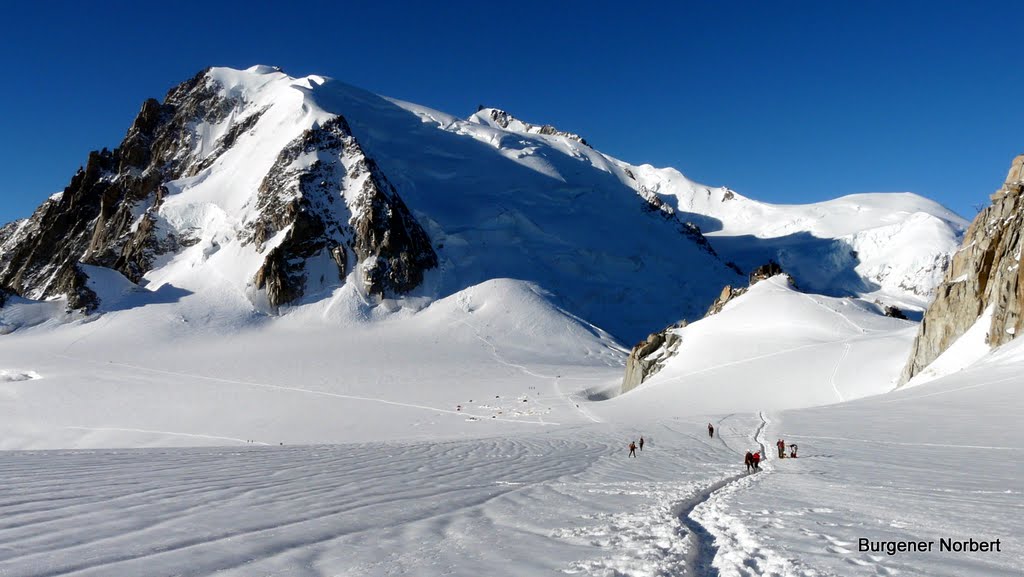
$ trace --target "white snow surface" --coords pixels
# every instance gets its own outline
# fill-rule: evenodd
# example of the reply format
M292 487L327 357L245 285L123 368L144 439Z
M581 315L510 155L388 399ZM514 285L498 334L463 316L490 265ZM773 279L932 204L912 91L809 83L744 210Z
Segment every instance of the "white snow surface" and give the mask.
M903 387L913 387L961 370L970 366L990 353L991 348L988 342L988 335L994 310L994 305L989 305L970 328L954 342L923 370L906 383Z

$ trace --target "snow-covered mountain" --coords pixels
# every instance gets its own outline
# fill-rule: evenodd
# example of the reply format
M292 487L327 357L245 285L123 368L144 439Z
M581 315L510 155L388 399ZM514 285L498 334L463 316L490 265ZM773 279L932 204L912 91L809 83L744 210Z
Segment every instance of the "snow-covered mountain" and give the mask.
M330 300L342 318L363 318L381 303L411 310L493 278L512 278L539 283L568 311L627 340L670 319L698 315L720 286L737 275L720 261L694 227L653 207L631 189L616 162L585 145L579 137L533 127L494 112L499 121L484 122L483 111L466 121L415 105L394 101L322 77L293 78L265 66L242 71L214 67L172 90L163 104L148 100L120 148L94 153L66 190L43 205L30 220L4 228L0 283L31 299L70 296L70 307L103 308L79 262L111 268L153 292L168 286L243 314L281 312L279 308Z
M579 135L525 122L497 109L482 109L465 120L427 108L381 97L318 75L295 79L271 67L257 66L244 71L213 67L170 91L164 102L147 101L120 148L94 153L66 190L45 202L31 218L0 228L0 284L29 299L67 296L70 308L104 309L80 263L113 269L150 291L178 291L239 315L286 312L296 306L328 300L341 318L362 318L397 308L413 310L493 278L514 278L542 285L563 309L629 342L676 319L698 319L723 285L738 282L738 274L773 258L780 261L805 289L832 294L883 294L907 306L924 303L954 246L962 221L941 207L914 195L864 195L808 206L784 207L754 202L726 189L700 186L673 170L630 165L593 150Z
M805 407L836 403L890 391L895 388L899 371L908 355L916 326L912 321L888 317L879 305L861 299L808 294L794 289L786 275L778 275L759 282L724 303L719 311L689 325L667 328L649 350L634 351L627 366L625 389L639 388L645 394L625 396L614 403L661 404L663 396L685 395L694 403L713 412L744 411ZM639 361L647 365L642 375L629 375L630 368Z

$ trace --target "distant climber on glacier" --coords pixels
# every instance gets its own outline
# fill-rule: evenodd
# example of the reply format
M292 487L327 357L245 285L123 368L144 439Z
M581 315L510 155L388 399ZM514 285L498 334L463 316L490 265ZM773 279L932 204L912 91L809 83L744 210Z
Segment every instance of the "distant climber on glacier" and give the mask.
M708 431L709 437L713 438L714 434L714 428L712 424L710 422L708 425Z
M754 470L760 470L759 465L761 459L761 455L760 451L753 453L753 466Z
M791 444L790 447L791 451L790 456L792 458L797 458L797 445L795 444Z
M745 455L744 459L744 463L747 469L748 474L754 466L753 456L752 452L748 450Z
M645 442L643 437L641 436L639 440L639 448L642 453L644 445Z
M786 445L783 439L779 439L776 444L778 448L779 458L785 458L785 451Z
M629 446L630 452L628 456L632 457L636 457L636 449L637 447L635 442L631 441L630 445Z

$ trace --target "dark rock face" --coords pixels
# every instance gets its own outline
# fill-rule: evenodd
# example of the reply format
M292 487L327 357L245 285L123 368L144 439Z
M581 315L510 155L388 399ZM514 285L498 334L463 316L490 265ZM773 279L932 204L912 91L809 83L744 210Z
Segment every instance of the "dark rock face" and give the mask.
M965 235L961 249L954 255L943 282L936 290L935 299L924 315L907 364L901 377L901 383L905 383L925 368L970 328L989 306L993 309L987 340L990 347L996 347L1013 339L1022 330L1022 306L1024 302L1024 272L1022 254L1024 243L1021 233L1024 228L1024 154L1015 158L1003 186L991 196L992 204L977 215Z
M644 210L648 212L657 214L666 220L673 222L681 234L689 238L708 253L718 258L718 255L699 227L694 223L681 221L675 209L665 202L655 193L651 191L642 184L637 191L638 195L645 201Z
M425 271L438 265L429 239L373 160L366 156L342 116L337 116L321 126L311 129L284 148L260 187L257 204L260 217L247 224L242 241L255 244L261 252L268 239L287 228L283 241L268 252L263 265L252 279L257 289L266 289L269 304L274 307L292 302L303 296L308 277L305 261L318 255L328 256L337 268L337 283L346 279L350 259L359 264L365 293L381 297L405 293L419 285ZM308 165L293 167L298 157L315 151L319 159Z
M769 262L754 269L749 275L749 286L752 286L758 282L785 272L781 266L776 262L770 259Z
M902 310L895 306L889 305L884 307L884 315L888 317L895 318L903 320L908 320Z

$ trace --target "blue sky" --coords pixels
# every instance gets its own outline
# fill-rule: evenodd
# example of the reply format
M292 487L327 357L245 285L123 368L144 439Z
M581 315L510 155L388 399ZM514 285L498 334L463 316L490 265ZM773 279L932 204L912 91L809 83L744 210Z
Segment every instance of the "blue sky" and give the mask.
M697 182L730 187L750 197L771 202L810 202L856 192L911 191L931 197L970 218L1000 184L1014 155L1024 152L1020 39L1016 29L1024 14L1020 3L912 2L651 2L638 9L614 2L340 2L310 0L299 5L262 2L77 2L17 3L5 7L6 27L0 38L4 80L0 96L0 222L26 216L48 195L63 188L91 149L117 146L145 98L163 96L168 89L209 65L245 67L258 63L278 65L291 75L322 74L383 94L465 116L482 104L503 108L527 121L550 124L581 134L599 150L631 162L675 167Z

